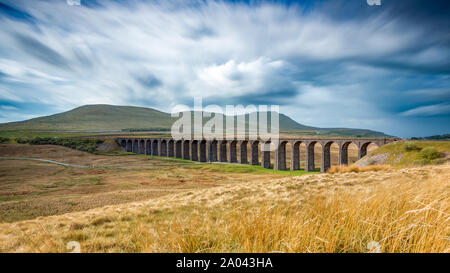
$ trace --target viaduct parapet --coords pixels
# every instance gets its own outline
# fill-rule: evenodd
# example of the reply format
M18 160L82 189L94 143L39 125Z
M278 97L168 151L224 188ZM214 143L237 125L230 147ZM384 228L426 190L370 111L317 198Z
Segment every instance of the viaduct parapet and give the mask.
M201 162L223 162L245 164L257 165L261 164L262 168L271 168L271 152L267 149L262 149L264 145L271 145L270 141L243 139L226 140L206 139L185 139L177 140L170 138L116 138L117 143L119 144L123 151L156 156L172 157ZM348 147L353 142L358 148L358 160L367 154L367 147L372 143L380 147L386 144L398 140L387 138L382 139L366 138L326 139L321 139L308 138L306 139L280 139L278 147L274 151L273 168L276 170L287 170L286 157L286 145L289 143L291 147L290 164L290 170L300 170L300 145L303 143L306 147L306 154L305 171L315 171L314 154L314 148L317 144L322 147L321 166L321 172L327 171L331 166L331 145L334 143L339 146L339 165L348 165Z

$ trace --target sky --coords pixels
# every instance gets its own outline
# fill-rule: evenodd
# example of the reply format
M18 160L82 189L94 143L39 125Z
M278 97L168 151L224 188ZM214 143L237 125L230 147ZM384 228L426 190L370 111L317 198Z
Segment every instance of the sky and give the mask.
M303 124L320 127L339 127L372 129L401 137L423 136L450 133L450 1L380 0L381 5L368 5L367 0L276 1L201 1L81 0L78 6L75 0L0 0L0 122L16 121L57 113L88 104L132 105L149 107L168 112L177 104L193 105L194 97L202 96L204 104L280 105L280 111Z

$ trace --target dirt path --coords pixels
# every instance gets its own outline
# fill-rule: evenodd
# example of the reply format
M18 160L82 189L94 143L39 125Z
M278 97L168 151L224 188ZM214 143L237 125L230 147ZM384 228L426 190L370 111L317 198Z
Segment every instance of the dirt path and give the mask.
M68 167L85 168L105 168L116 167L129 166L129 164L119 164L104 166L97 165L93 166L81 165L65 163L47 159L37 158L12 157L10 157L0 156L0 159L11 160L27 160L38 161L48 163L55 164ZM196 162L176 163L170 162L172 163L160 164L153 164L155 163L147 164L133 164L134 167L139 166L180 166L185 165L200 164L202 163ZM233 163L215 162L213 163L228 164L235 164ZM166 158L169 159L171 158Z
M26 160L39 161L54 164L70 167L83 168L93 168L93 166L89 166L79 165L64 163L46 159L35 158L31 158L13 157L8 157L0 156L0 159L17 160Z

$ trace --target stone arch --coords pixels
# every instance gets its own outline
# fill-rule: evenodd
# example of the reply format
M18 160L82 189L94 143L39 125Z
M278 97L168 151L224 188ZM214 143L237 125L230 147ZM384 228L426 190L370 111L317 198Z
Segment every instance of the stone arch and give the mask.
M202 162L206 162L207 160L207 141L205 140L201 140L199 144L199 161Z
M348 141L341 143L339 150L339 165L348 165L349 161L349 157L348 152L349 147L352 143L357 146L357 144L352 142L353 141Z
M149 155L153 154L151 152L152 141L147 139L145 142L146 149L145 153L147 154L145 155Z
M248 151L247 153L248 145L248 141L245 140L240 142L240 146L239 161L240 164L248 164Z
M331 146L336 142L332 141L329 141L322 143L322 149L321 168L321 172L326 172L331 166Z
M133 153L139 153L139 143L138 139L134 139L133 144Z
M229 147L229 163L236 163L238 162L237 157L237 143L239 143L235 140L231 141L230 140Z
M312 141L306 144L306 159L305 170L309 172L310 171L314 171L315 169L315 164L314 159L315 161L314 149L316 144L319 143L321 147L323 145L318 141Z
M143 139L139 141L139 151L137 151L141 154L145 154L145 139L144 141Z
M227 162L227 141L225 140L223 140L219 142L219 161L222 162Z
M183 141L179 140L175 142L175 157L178 158L182 158L182 142Z
M251 165L259 165L259 141L251 141Z
M286 146L288 142L289 141L280 141L276 150L275 149L274 168L276 170L286 170Z
M189 148L190 144L190 141L188 140L184 140L183 143L183 149L182 151L183 159L188 160L190 160L190 146Z
M161 141L160 148L160 156L167 156L167 141L166 139L162 139Z
M198 161L198 147L199 141L197 140L192 140L191 143L191 160L194 161Z
M303 141L293 141L291 144L291 160L290 169L291 171L300 170L300 146L302 142Z
M379 147L380 145L374 141L369 141L361 143L360 148L358 150L358 159L360 159L366 155L367 155L367 150L369 146L370 145L372 144L377 146Z
M271 167L271 163L270 150L271 141L261 142L261 166L268 169Z
M218 160L217 151L218 141L216 139L212 139L214 140L209 141L209 145L208 150L209 150L209 154L208 158L209 162L217 162Z
M152 155L157 156L159 155L158 142L158 140L156 139L152 141Z
M168 153L168 157L173 157L175 156L174 145L174 140L172 139L171 138L168 142L167 146L169 147L167 147Z
M123 140L120 140L120 146L122 150L123 151L127 151L127 141L125 139L121 139Z
M127 142L126 150L127 152L131 152L134 150L132 149L133 143L131 139L128 139Z

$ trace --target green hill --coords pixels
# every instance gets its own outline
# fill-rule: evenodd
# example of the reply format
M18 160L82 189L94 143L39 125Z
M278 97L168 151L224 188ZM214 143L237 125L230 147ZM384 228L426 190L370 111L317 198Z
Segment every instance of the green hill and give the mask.
M386 164L396 166L409 166L433 164L443 164L450 161L450 141L408 141L406 142L396 142L385 145L369 153L364 157L355 163L358 166L363 167L369 165L381 165Z
M117 131L124 131L128 130L137 131L151 131L170 130L172 123L176 120L168 113L162 112L151 108L128 106L96 105L85 105L63 113L23 121L0 124L0 131L22 130L29 131L75 131L84 132ZM284 114L280 114L279 121L280 131L288 133L318 134L335 135L346 135L372 137L388 137L383 133L369 130L357 129L338 128L334 129L320 128L303 125L293 120ZM270 112L267 117L270 118ZM248 115L246 118L248 122Z
M72 131L112 131L121 130L127 128L170 128L172 121L170 115L150 108L127 106L95 105L85 105L69 111L54 115L36 118L24 121L0 124L0 130L39 130Z

